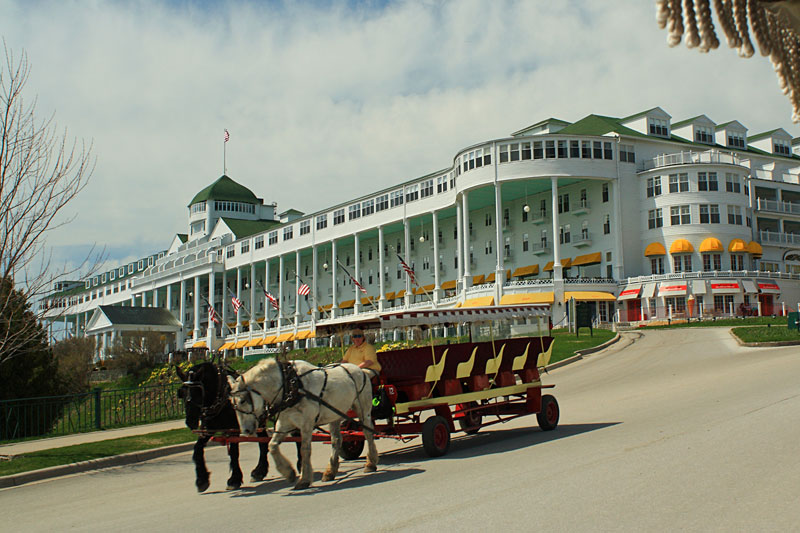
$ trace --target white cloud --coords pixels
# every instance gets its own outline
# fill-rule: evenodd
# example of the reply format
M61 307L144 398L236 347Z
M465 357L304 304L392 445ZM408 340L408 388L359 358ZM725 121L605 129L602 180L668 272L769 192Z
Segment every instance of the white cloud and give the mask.
M306 4L221 3L205 9L183 2L167 7L158 2L0 2L0 20L13 20L3 35L14 50L26 49L34 69L27 89L38 96L42 114L55 110L57 121L74 135L94 139L98 165L92 183L72 206L79 217L50 241L67 248L93 242L109 246L120 257L166 248L175 232L186 232L186 205L193 195L222 174L222 129L229 128L228 173L267 201L309 212L443 168L461 147L509 133L549 116L575 121L590 113L623 116L659 105L677 120L704 113L719 122L738 118L753 133L781 126L792 132L790 106L779 90L768 59L741 60L727 47L706 55L666 45L666 33L655 25L653 3L634 0L611 2L403 2L368 8Z

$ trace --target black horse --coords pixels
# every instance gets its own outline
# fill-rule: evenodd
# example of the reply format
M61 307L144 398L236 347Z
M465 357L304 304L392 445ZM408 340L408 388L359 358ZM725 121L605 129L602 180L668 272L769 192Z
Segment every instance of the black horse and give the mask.
M198 429L202 423L201 429L209 432L199 436L194 448L193 459L196 470L196 486L199 492L205 491L210 485L210 474L207 470L204 458L204 449L214 432L221 432L239 435L239 427L237 417L228 397L228 388L227 375L234 373L209 362L204 362L193 366L186 375L176 365L176 373L184 383L178 391L178 397L184 400L186 416L186 425L193 430ZM228 445L231 475L227 481L227 490L239 489L243 481L243 475L239 465L239 444L231 441ZM251 481L255 482L262 481L268 473L268 441L259 442L259 462L251 474ZM257 435L267 437L263 430Z

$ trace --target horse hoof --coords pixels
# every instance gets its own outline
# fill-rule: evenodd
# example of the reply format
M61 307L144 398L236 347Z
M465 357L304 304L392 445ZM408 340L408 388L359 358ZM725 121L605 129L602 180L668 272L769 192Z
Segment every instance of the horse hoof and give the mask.
M325 472L322 477L322 481L325 482L331 481L334 480L335 476L334 474L327 472Z
M251 475L250 482L262 482L265 478L265 476L261 476Z
M306 489L310 487L310 482L304 481L300 481L294 486L293 490L302 490Z
M364 472L374 472L377 470L377 466L376 465L371 463L368 463L365 465Z
M226 490L230 491L235 490L239 490L241 487L241 485L229 484L226 486Z
M205 491L209 488L210 484L209 480L204 482L199 482L196 484L197 490L200 494L201 493Z
M286 477L287 481L292 482L293 482L297 479L297 475L296 472L292 471L289 476Z

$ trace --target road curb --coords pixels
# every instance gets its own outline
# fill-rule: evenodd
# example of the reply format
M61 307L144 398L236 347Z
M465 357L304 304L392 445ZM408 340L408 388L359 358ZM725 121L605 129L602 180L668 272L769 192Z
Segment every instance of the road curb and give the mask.
M196 443L189 442L154 449L144 450L92 460L40 469L7 476L0 476L0 489L13 487L28 483L82 472L132 464L183 452L191 450Z
M754 342L746 342L739 338L733 331L733 327L728 331L740 346L749 347L774 347L791 346L800 345L800 340L792 341L794 340L780 341Z
M602 344L594 347L581 350L575 352L575 355L552 364L545 367L545 371L548 371L565 366L574 362L581 360L586 355L597 352L605 348L614 344L620 340L621 336L619 332L617 332L616 336Z

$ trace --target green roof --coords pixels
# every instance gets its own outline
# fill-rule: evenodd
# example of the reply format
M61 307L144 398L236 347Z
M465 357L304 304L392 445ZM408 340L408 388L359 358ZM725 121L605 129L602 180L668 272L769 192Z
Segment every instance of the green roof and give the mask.
M694 117L680 121L671 123L671 129L683 126L692 123L698 119L701 118L708 118L703 115L699 115Z
M620 124L617 118L596 115L592 114L558 131L558 134L585 135L602 135L613 132L623 135L642 137L647 137L646 135Z
M168 326L181 326L180 322L173 316L171 312L164 308L138 307L102 305L97 307L109 320L114 325Z
M280 225L280 223L276 221L269 221L259 220L255 221L251 220L245 220L223 217L221 219L233 232L237 240L243 238L259 233Z
M781 128L777 128L766 132L759 133L751 136L746 137L748 142L755 141L765 138L769 137L780 129Z
M252 191L236 182L227 176L223 175L213 183L196 194L194 198L190 202L189 206L208 200L222 200L256 204L260 203L258 199Z
M188 234L184 234L178 233L180 234L175 234L182 243L186 243L188 239Z
M564 125L569 125L570 123L566 121L559 119L551 117L526 127L511 134L511 136L516 136L520 134L533 128L539 127L547 124Z

